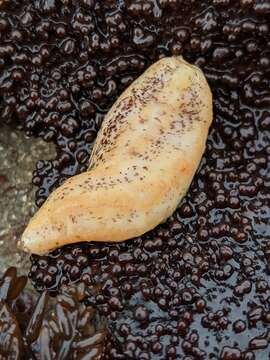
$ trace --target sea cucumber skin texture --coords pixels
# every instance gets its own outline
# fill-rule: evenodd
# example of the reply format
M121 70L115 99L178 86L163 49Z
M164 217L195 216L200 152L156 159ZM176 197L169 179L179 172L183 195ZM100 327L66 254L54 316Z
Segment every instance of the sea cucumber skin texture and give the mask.
M173 212L187 191L201 159L212 120L212 94L205 78L200 69L189 64L180 57L168 57L160 60L151 66L123 92L106 116L98 134L87 171L79 175L72 177L52 193L48 199L31 220L23 234L20 244L26 251L37 254L44 254L55 248L70 243L85 241L105 241L120 242L143 234L166 220Z

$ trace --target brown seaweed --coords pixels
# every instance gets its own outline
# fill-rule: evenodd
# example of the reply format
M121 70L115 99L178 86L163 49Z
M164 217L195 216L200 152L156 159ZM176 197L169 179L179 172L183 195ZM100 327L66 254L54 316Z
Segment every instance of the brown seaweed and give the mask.
M104 347L104 342L106 338L106 331L101 326L97 326L97 319L95 319L95 312L91 306L85 305L84 301L87 295L87 291L83 283L68 287L64 286L59 293L54 299L49 299L47 292L41 293L31 314L22 317L22 309L18 309L15 304L23 293L26 282L26 277L17 277L16 269L13 267L8 269L1 279L0 286L0 359L6 360L33 359L47 360L84 359L94 360L101 359Z

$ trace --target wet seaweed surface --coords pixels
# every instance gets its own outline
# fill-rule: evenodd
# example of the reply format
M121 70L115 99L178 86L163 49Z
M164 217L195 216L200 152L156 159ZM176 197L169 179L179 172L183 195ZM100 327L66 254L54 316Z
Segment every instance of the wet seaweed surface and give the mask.
M187 1L183 0L115 1L77 0L19 2L15 1L1 1L0 40L0 64L3 70L0 81L0 106L2 118L18 127L27 133L55 143L58 151L56 160L38 162L32 182L37 186L37 204L41 205L51 191L68 177L85 170L94 140L104 115L121 92L150 64L162 56L180 54L203 69L213 91L215 116L203 159L187 195L177 210L167 222L142 237L120 244L86 244L67 246L42 257L32 256L32 265L29 276L38 291L57 295L63 285L83 283L88 290L84 302L106 319L106 327L109 334L102 355L103 359L206 359L241 360L268 359L270 351L270 294L269 290L270 230L270 40L269 33L270 7L268 1L242 0Z
M27 360L44 359L58 360L71 359L88 359L95 360L100 359L104 347L104 343L107 335L105 330L97 322L101 323L100 319L95 318L95 312L93 308L84 304L84 299L89 295L85 284L81 282L75 286L63 286L59 292L55 299L50 299L47 293L43 292L35 303L29 293L23 291L27 281L27 277L23 276L18 277L16 267L10 267L0 279L0 359L23 359Z

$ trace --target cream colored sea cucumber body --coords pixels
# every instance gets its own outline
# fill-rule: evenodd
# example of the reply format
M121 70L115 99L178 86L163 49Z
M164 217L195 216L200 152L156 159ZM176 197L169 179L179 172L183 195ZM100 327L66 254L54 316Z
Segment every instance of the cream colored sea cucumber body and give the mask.
M212 95L203 73L196 67L189 64L180 57L171 57L160 60L148 68L117 100L105 118L98 134L87 171L71 178L51 194L48 199L31 220L22 237L21 246L27 251L38 254L42 254L62 245L82 241L123 241L143 234L167 219L172 214L189 187L204 150L208 132L212 119Z

